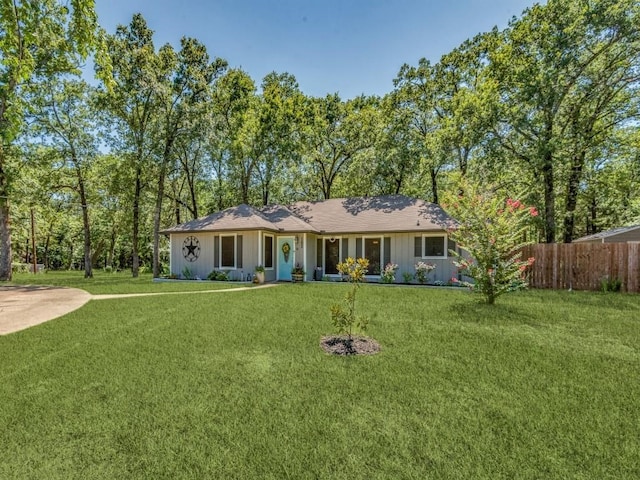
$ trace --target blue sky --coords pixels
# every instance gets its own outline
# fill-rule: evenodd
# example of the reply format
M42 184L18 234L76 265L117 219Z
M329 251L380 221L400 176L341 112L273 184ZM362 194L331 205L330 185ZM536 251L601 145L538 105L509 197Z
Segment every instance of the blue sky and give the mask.
M468 38L497 26L504 29L512 15L519 16L524 9L534 4L535 0L328 0L322 1L300 0L261 1L235 0L95 0L101 25L110 33L114 33L116 25L129 23L134 13L141 13L155 32L154 39L157 48L166 42L178 47L181 36L195 37L206 45L210 55L225 58L231 67L240 67L249 73L258 86L266 74L272 71L292 73L296 77L302 91L307 95L318 96L338 92L344 100L361 94L382 95L392 90L392 82L404 62L415 66L422 56L434 62Z

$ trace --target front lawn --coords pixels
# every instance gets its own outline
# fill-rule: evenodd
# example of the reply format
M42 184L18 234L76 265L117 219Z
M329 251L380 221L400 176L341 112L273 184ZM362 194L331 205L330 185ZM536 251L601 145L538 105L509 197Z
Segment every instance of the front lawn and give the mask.
M309 283L225 294L165 296L95 301L62 318L0 338L0 478L267 479L293 478L361 479L640 478L640 349L640 296L536 291L507 295L494 308L476 304L475 297L462 290L366 286L359 291L358 307L372 318L369 334L381 343L382 352L374 356L334 357L321 352L318 339L331 331L328 306L345 294L346 285Z

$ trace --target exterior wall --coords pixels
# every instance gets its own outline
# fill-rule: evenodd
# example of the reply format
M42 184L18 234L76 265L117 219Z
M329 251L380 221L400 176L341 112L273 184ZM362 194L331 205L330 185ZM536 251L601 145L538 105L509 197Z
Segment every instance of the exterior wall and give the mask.
M171 249L171 257L170 261L171 273L181 277L186 266L194 276L204 280L214 270L227 271L232 280L246 280L248 273L253 274L255 267L258 263L258 245L258 232L240 232L225 232L225 235L230 234L242 235L242 266L234 269L214 267L214 259L219 257L214 253L215 237L219 236L211 232L189 233L174 233L170 235ZM182 252L183 242L188 236L193 236L198 239L200 247L200 253L196 261L190 262L185 259Z
M214 235L211 233L204 232L195 234L187 233L170 234L171 249L170 268L170 272L174 275L181 277L185 268L188 268L195 277L202 279L206 279L208 274L213 270L214 260L214 256L213 252L214 246ZM193 236L198 239L200 248L200 253L197 259L192 262L186 260L183 255L183 242L188 236Z
M307 233L306 236L306 253L305 264L306 280L310 281L314 280L314 274L316 266L316 244L317 236L313 234Z
M604 243L617 243L636 242L640 242L640 228L625 232L615 235L613 235L604 239Z
M358 234L335 236L337 238L348 238L347 251L342 252L343 259L348 256L356 258L356 240L365 237L382 237L390 239L390 256L389 261L399 265L396 274L396 282L403 282L402 272L415 273L415 264L421 261L436 265L435 269L429 275L429 282L438 281L448 282L452 277L457 276L457 270L447 250L447 258L428 258L416 257L414 249L415 237L422 237L421 231L411 233L398 233L394 234L386 233ZM315 266L316 260L316 239L321 237L313 237L312 245L307 254L310 261L309 265ZM369 275L368 280L374 282L379 279L379 275ZM340 277L329 275L330 278L335 277Z
M259 259L256 264L264 265L265 263L264 253L265 243L264 236L271 236L273 239L273 258L272 256L273 265L270 269L265 267L265 282L272 282L276 280L277 257L277 234L272 232L259 231L260 238L259 246L260 247L256 246L256 252L260 250L259 254Z
M447 257L442 259L436 259L417 257L414 254L414 240L416 236L422 237L422 233L405 233L392 236L391 251L391 262L397 263L399 267L396 276L397 281L402 281L402 273L405 272L415 273L415 264L421 261L437 266L429 275L429 281L441 281L445 282L449 281L452 277L457 275L457 267L451 262L453 260L448 252L449 245L446 253Z
M219 258L214 253L215 238L217 235L211 232L171 234L171 273L181 276L184 268L188 267L194 276L205 280L213 269L228 272L232 280L246 280L248 275L253 275L256 265L263 264L264 234L273 235L274 243L274 267L265 271L265 281L275 281L277 272L277 242L278 234L261 231L241 231L224 233L242 235L242 266L234 270L226 268L214 267L214 258ZM443 259L424 259L414 256L414 237L421 237L422 233L402 233L366 234L366 238L378 236L390 239L390 261L399 265L396 275L396 282L403 282L402 272L414 274L415 270L414 266L417 262L422 261L436 265L436 269L429 274L429 281L439 280L445 282L458 274L450 256ZM322 237L307 233L305 242L303 233L288 235L299 238L295 248L295 261L304 267L307 281L313 281L316 264L317 239ZM193 262L186 261L181 250L186 237L194 235L200 242L200 256ZM362 234L336 236L348 239L347 250L342 252L342 257L356 257L356 238L363 238ZM367 278L374 283L379 277L372 275Z

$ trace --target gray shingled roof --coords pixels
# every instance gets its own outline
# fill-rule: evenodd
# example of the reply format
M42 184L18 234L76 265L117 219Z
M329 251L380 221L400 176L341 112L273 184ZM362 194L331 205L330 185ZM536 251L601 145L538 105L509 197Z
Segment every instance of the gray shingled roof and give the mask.
M621 234L632 231L636 229L640 229L640 225L633 225L635 226L619 227L615 228L579 238L573 241L576 242L585 242L604 239Z
M253 207L242 203L241 205L223 210L173 227L162 231L162 233L181 233L205 231L253 230L259 229L266 230L278 230L273 223L266 219L264 215Z
M290 210L322 232L331 233L401 232L429 231L446 229L450 226L455 226L455 222L440 206L417 199L401 195L388 195L386 196L346 198L333 199L314 202L298 202L290 206Z
M311 202L298 202L287 207L279 205L266 206L259 210L247 205L230 208L165 230L161 233L239 230L252 230L257 229L288 232L341 233L440 231L456 225L455 221L438 205L402 195L386 195L388 196L342 198Z

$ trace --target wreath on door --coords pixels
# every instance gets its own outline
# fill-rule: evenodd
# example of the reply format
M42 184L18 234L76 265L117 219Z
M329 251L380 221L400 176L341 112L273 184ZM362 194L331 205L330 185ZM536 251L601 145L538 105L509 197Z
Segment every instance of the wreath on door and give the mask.
M288 242L285 242L282 246L282 250L286 264L289 260L290 246Z

